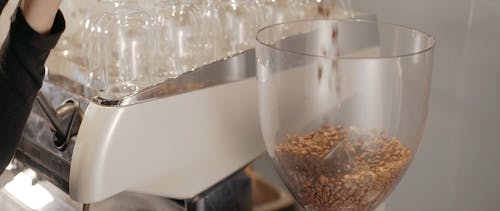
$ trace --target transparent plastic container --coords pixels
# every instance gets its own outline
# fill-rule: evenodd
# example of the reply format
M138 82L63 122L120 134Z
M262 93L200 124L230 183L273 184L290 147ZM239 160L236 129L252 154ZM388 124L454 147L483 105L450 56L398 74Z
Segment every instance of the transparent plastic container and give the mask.
M398 183L408 167L420 143L426 119L433 57L434 39L426 34L414 29L401 26L361 20L312 20L283 23L264 28L257 35L257 73L259 92L259 107L261 127L267 149L282 179L296 199L306 210L372 210L385 200Z

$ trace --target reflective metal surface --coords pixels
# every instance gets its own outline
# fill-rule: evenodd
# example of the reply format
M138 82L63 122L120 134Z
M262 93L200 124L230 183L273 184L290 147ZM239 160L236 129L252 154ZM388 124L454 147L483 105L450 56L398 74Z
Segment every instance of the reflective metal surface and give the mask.
M207 88L214 86L230 83L256 76L255 75L255 54L253 49L236 55L232 57L209 64L196 69L196 70L186 73L174 79L167 80L164 82L143 90L136 94L117 100L111 100L96 98L94 98L94 102L103 106L127 106L143 102L180 94Z
M38 170L43 177L65 192L69 192L69 178L71 158L72 157L75 138L71 138L63 150L59 150L55 143L56 135L53 131L51 124L47 117L39 106L34 106L26 124L22 137L15 156L19 161ZM47 106L58 107L63 104L69 99L73 100L79 104L81 110L84 110L90 101L86 98L73 93L64 88L55 85L51 83L44 83L41 92L46 96ZM61 76L59 80L63 81Z
M75 211L83 210L100 211L110 211L114 210L127 211L146 210L179 211L183 210L190 211L247 210L252 210L252 183L250 177L242 170L229 177L224 179L218 184L193 199L181 200L174 200L157 196L128 192L124 192L99 202L90 204L81 204L73 200L52 180L48 176L40 167L24 161L19 160L13 169L5 171L0 177L0 210L13 210L26 211L33 210L50 211L54 210ZM18 175L23 175L27 168L29 171L34 170L35 174L33 180L28 183L19 184ZM15 183L16 189L12 189Z
M21 174L17 169L12 171L7 171L0 176L0 210L11 211L31 211L35 210L42 211L81 211L83 207L81 203L71 200L69 196L60 190L51 183L43 180L36 181L32 184L20 184L15 178ZM165 198L155 196L128 192L124 192L100 202L89 205L90 211L135 211L139 210L158 211L180 211L185 209L181 204ZM17 191L11 188L14 184L18 186ZM5 183L8 185L4 187Z

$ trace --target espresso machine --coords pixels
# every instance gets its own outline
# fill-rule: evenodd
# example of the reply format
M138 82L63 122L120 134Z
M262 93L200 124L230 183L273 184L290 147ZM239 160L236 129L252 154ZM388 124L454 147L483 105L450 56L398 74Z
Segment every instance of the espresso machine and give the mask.
M15 156L8 169L15 179L21 174L28 177L31 184L44 183L54 187L59 194L77 206L83 205L83 210L93 209L95 205L106 211L106 203L113 200L132 203L136 199L152 199L175 207L162 210L277 210L277 208L256 208L253 196L255 176L244 169L266 151L260 129L258 115L256 68L255 50L252 48L199 67L178 77L164 81L127 96L112 100L95 97L98 91L87 85L85 69L81 63L68 58L65 53L52 53L47 62L45 80L31 113ZM280 190L278 195L288 204L293 204L293 199L287 192ZM132 210L142 209L153 210L159 209L136 207ZM0 180L0 187L7 182ZM58 207L52 209L66 210Z
M85 204L98 202L123 192L141 193L183 201L182 205L192 210L219 210L230 205L227 209L239 209L249 206L250 179L242 170L264 152L258 122L254 51L250 50L226 59L210 64L172 80L168 80L120 100L112 101L89 97L95 92L78 80L79 66L53 55L47 63L47 75L28 122L13 163L34 170L38 175L37 180L47 180L75 200ZM228 190L233 194L227 195Z

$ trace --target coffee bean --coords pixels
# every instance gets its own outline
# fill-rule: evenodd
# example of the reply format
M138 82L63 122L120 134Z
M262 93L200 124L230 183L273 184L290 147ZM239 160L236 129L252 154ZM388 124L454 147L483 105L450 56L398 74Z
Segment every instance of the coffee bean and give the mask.
M376 207L382 200L396 185L411 161L412 153L410 149L404 145L395 137L389 137L383 132L371 131L353 127L346 128L340 125L336 126L325 125L318 130L302 136L298 135L287 135L287 140L283 143L276 146L275 150L276 154L275 163L280 174L290 190L295 193L297 200L303 205L311 210L338 210L347 207L354 211L372 209ZM331 157L331 152L340 154Z

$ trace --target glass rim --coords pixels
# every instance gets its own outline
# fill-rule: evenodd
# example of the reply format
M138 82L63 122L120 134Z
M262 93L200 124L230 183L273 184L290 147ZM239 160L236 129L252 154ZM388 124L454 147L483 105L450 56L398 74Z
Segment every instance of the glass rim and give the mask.
M403 25L385 22L369 20L359 19L351 19L334 18L330 19L315 19L301 20L291 21L273 24L262 28L258 30L256 36L256 40L258 44L275 50L298 55L317 58L333 59L342 60L351 60L374 59L392 59L415 56L416 55L420 55L432 50L435 46L435 41L434 37L429 34L425 32L412 27L405 26ZM362 56L358 57L352 56L341 56L333 57L321 55L317 55L308 53L295 51L276 47L268 43L264 42L260 36L264 31L269 30L275 27L280 26L296 23L318 22L320 21L343 22L359 23L363 23L380 24L393 27L407 30L417 32L426 37L430 44L423 49L419 51L414 52L395 55L385 56Z

